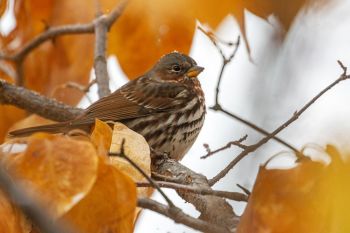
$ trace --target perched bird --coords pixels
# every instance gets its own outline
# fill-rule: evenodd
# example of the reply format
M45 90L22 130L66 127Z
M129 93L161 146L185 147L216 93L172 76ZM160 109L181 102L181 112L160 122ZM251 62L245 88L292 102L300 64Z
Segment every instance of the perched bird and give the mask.
M102 98L94 103L89 107L79 116L71 121L17 130L8 133L13 136L26 136L39 131L54 133L63 133L68 132L73 129L81 129L89 132L95 121L95 118L105 121L117 121L123 123L133 130L144 136L151 148L159 152L166 152L173 159L180 160L191 147L198 135L203 125L206 111L204 95L197 77L203 70L190 56L176 52L172 52L164 56L145 74L136 79L129 82L108 96Z

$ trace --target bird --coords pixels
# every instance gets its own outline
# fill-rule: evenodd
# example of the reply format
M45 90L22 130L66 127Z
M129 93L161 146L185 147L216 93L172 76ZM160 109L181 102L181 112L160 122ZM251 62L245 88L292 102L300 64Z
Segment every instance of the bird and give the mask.
M90 133L96 118L106 122L120 122L124 124L129 128L142 135L143 135L152 150L162 153L166 153L170 158L177 160L181 160L194 143L204 123L206 111L204 94L197 76L205 69L199 65L189 56L179 52L174 51L161 57L149 71L135 79L130 81L109 95L98 100L85 109L82 114L72 120L64 122L16 130L8 133L10 136L17 137L27 136L37 132L60 133L66 133L73 129L80 129Z

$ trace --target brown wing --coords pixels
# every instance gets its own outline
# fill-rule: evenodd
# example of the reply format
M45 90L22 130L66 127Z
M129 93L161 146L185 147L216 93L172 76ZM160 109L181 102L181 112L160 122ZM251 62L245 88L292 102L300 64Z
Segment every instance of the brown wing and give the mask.
M106 121L119 121L136 118L149 115L157 112L174 111L186 105L188 99L193 93L184 86L177 83L167 83L151 80L146 77L142 77L130 82L114 92L114 93L99 100L86 109L84 114L71 123L73 125L79 125L92 124L96 118Z

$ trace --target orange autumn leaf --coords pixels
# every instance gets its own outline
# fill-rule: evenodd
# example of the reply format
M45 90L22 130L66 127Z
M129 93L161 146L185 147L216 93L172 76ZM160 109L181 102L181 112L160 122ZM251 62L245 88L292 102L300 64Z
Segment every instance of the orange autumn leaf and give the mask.
M4 142L3 141L6 136L8 131L12 124L13 124L21 119L26 115L24 110L22 110L13 106L4 105L0 105L0 122L1 120L0 129L0 142Z
M350 177L350 162L349 157L343 159L334 147L328 146L327 152L333 160L329 165L325 165L318 162L308 161L304 161L300 163L294 168L287 170L272 169L271 170L261 167L246 209L242 217L238 228L238 232L264 232L279 233L298 232L302 233L315 232L340 233L350 232L350 225L348 220L350 205L350 199L349 195L350 191L349 183Z
M176 1L168 0L134 0L130 2L125 11L116 24L112 27L109 40L109 50L111 54L116 54L123 69L130 79L134 79L149 69L161 56L174 50L177 50L181 52L188 53L190 48L196 23L197 20L214 28L229 14L234 15L240 27L249 53L249 44L246 36L244 10L247 9L251 11L255 14L266 19L269 15L274 14L280 20L282 25L288 30L294 18L302 7L307 3L312 2L320 2L320 0L287 0L283 1L267 0L222 0L219 5L218 2L210 0L180 0ZM106 4L108 10L113 7L110 5Z
M112 130L108 124L98 119L95 119L95 122L94 129L90 137L93 144L95 145L99 152L98 154L100 155L104 155L104 156L108 154L112 139Z
M177 50L184 53L188 53L190 48L195 27L195 22L194 18L188 18L186 14L181 11L183 7L183 1L155 0L145 1L141 0L130 1L125 11L118 21L111 29L109 41L109 53L116 54L123 70L130 79L134 79L146 71L163 55L172 51Z
M2 15L6 10L8 6L8 1L6 0L0 0L0 19Z
M59 216L65 213L90 191L96 179L98 163L98 158L95 149L92 144L88 142L75 140L61 135L52 135L41 133L37 133L28 138L26 148L22 153L12 154L7 153L2 159L10 172L14 177L22 182L27 192L31 193L35 197L40 197L40 200L54 216Z
M127 156L131 159L144 171L150 176L151 174L151 162L149 145L143 137L143 136L131 130L121 123L115 122L114 124L113 131L107 123L96 119L94 129L91 135L91 140L99 152L99 155L102 155L109 160L110 164L114 166L128 176L135 182L146 181L142 174L138 171L128 162L124 159L116 156L111 156L107 157L104 155L108 155L108 152L116 153L120 153L121 145L123 139L125 140L124 149ZM149 197L154 190L150 188L137 188L138 197Z
M76 205L61 218L66 220L79 231L87 233L103 232L116 233L124 233L133 232L133 223L136 206L136 188L134 182L127 176L114 167L106 164L104 159L100 158L97 179L90 192Z
M84 84L88 83L90 71L92 65L93 43L93 36L88 36L77 35L75 36L61 37L53 41L48 41L32 51L24 61L24 68L23 72L27 87L56 98L68 104L74 105L80 100L82 93L74 90L63 88L56 89L68 81L78 82ZM87 22L93 19L93 5L90 13L86 8L83 12L78 13L73 9L85 7L85 2L81 2L73 1L58 1L50 0L46 1L32 0L15 0L16 28L7 36L0 35L0 43L2 52L8 54L12 54L19 50L28 42L37 35L46 30L47 26L55 26L70 23L75 23L85 21ZM25 112L12 107L4 106L0 106L0 139L2 142L5 134L11 125L25 116ZM74 11L74 14L66 14Z
M24 61L24 68L23 72L26 86L49 96L53 96L58 99L72 105L76 104L80 99L83 94L76 91L68 90L64 88L56 88L69 81L87 84L93 62L93 35L75 35L59 37L52 41L47 41L31 52ZM48 27L59 26L66 24L89 22L93 20L95 11L94 4L86 4L86 1L57 1L51 0L47 1L31 0L17 0L15 3L15 12L17 24L15 29L6 37L2 40L4 49L8 55L20 50L23 46L37 35L45 31ZM8 46L14 41L18 41L15 46ZM85 9L78 11L75 9ZM74 14L67 13L74 12Z

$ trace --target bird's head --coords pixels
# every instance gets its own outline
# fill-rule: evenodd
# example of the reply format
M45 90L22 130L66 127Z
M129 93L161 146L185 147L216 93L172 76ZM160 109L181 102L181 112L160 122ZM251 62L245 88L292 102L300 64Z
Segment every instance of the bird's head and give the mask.
M153 75L158 79L165 81L175 81L182 82L193 78L197 78L197 77L205 68L198 66L196 62L190 57L184 54L177 52L173 52L168 54L167 54L160 58L160 59L152 69Z

